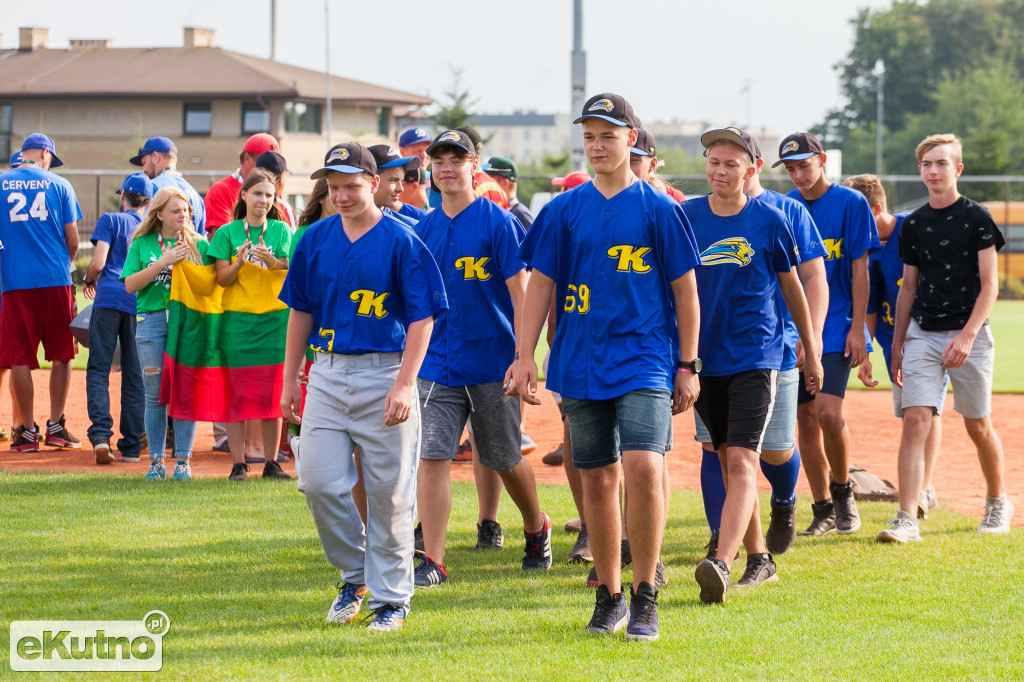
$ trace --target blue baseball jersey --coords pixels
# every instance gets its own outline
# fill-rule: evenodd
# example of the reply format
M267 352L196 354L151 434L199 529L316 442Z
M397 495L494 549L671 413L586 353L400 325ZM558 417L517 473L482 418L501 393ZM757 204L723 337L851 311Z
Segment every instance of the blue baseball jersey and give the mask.
M383 214L401 222L409 227L413 227L417 221L407 216L395 211L387 207L381 209Z
M449 309L438 318L419 377L451 387L503 381L506 370L513 361L515 349L514 324L514 307L506 280L523 270L525 265L517 253L526 231L514 216L487 199L479 197L452 219L440 207L432 211L414 228L427 246L441 270L449 300Z
M334 215L311 225L300 239L290 263L280 297L291 309L312 314L313 326L308 346L316 351L355 355L373 352L392 352L404 350L407 328L410 323L435 316L447 307L447 298L438 268L426 247L407 225L391 217L383 216L376 225L354 242L350 241L343 228L340 216Z
M789 221L791 232L794 238L797 250L797 263L803 263L827 255L820 235L809 212L803 204L772 190L766 190L756 198L784 212ZM784 348L781 370L789 370L797 366L796 346L799 336L796 326L782 296L781 289L777 293L776 300L783 324Z
M891 356L892 343L894 335L896 303L902 281L904 264L899 252L899 243L900 227L907 214L898 214L893 232L880 248L872 251L869 258L870 293L867 312L877 314L875 336L887 359Z
M422 220L427 215L428 211L406 203L402 203L402 205L397 212L403 216L410 218L415 222Z
M826 252L825 259L826 274L829 287L829 304L823 332L823 353L844 352L847 338L851 330L853 318L852 283L852 262L880 245L872 212L867 199L860 192L838 184L831 184L823 195L809 203L804 200L796 188L786 195L807 206L820 235ZM866 326L864 333L867 339Z
M700 263L687 216L675 199L643 182L636 182L609 199L588 183L556 196L539 213L520 250L520 256L536 270L555 280L557 325L547 373L547 388L573 399L614 399L636 389L672 390L678 355L678 334L671 283L692 270Z
M4 248L1 253L0 290L6 291L71 285L71 259L65 239L64 225L82 219L82 213L73 188L68 181L35 165L25 164L0 176L0 241Z
M718 216L713 213L707 196L689 200L681 205L691 224L700 254L701 267L696 269L696 278L701 310L699 354L703 363L702 373L708 376L727 376L755 369L780 369L783 360L784 338L779 305L778 272L789 272L797 263L797 249L787 216L775 207L757 199L748 199L743 209L735 216Z
M179 172L172 170L165 170L152 180L156 190L166 187L177 187L183 191L189 199L193 214L193 227L198 234L205 234L206 216L205 204L202 197L183 177Z
M94 309L113 309L132 314L136 313L136 296L127 292L124 284L120 278L127 254L131 238L141 222L142 218L140 211L128 210L123 212L102 214L98 219L90 240L94 245L101 241L110 245L105 264L97 279Z

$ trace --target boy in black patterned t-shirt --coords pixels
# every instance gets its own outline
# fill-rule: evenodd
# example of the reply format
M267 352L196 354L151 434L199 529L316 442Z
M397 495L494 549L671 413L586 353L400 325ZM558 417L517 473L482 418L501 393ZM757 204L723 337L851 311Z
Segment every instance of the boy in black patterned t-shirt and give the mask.
M900 511L877 536L877 541L902 543L920 539L916 514L924 467L924 447L933 415L942 402L943 373L948 372L955 397L955 410L964 416L965 426L976 447L987 487L985 513L977 531L981 533L1008 533L1014 509L1003 488L1003 450L990 420L994 346L987 318L997 297L997 251L1005 242L988 209L958 193L957 180L963 169L961 141L953 134L928 136L916 149L919 172L929 191L929 202L905 219L900 233L900 254L904 262L903 283L898 297L892 355L892 374L903 387L902 406L905 413L899 455Z

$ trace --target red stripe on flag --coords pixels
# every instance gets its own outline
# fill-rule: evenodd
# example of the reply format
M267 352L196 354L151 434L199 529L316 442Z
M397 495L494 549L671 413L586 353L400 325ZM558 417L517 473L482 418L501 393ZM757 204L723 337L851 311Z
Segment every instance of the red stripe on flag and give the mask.
M234 368L219 367L195 368L179 364L165 352L161 386L161 402L168 404L170 417L191 421L214 422L234 422L255 419L271 419L283 417L279 402L283 389L283 364Z

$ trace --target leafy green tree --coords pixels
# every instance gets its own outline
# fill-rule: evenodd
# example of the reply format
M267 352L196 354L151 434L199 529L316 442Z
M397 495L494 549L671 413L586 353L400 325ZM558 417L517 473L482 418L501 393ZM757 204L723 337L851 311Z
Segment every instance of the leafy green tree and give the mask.
M480 100L472 97L470 90L462 85L463 70L452 67L452 82L448 90L443 92L445 99L440 108L433 116L434 123L440 130L449 130L464 126L471 125L475 117L474 109Z

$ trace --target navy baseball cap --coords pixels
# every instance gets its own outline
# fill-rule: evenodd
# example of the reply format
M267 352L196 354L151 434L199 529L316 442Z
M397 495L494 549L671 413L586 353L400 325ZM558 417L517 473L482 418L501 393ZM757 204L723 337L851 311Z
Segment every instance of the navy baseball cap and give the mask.
M581 115L572 123L577 124L588 118L598 118L612 123L618 126L637 128L641 127L640 121L636 116L631 105L621 96L610 93L601 93L590 98L584 105Z
M467 133L460 130L449 130L443 132L437 136L426 150L427 155L432 155L443 146L453 146L475 155L475 145Z
M291 173L287 167L285 158L279 153L275 151L265 151L258 156L255 161L255 167L265 170L274 175L279 176L286 173Z
M21 151L36 149L44 149L50 151L53 158L50 167L59 167L63 165L63 161L57 156L54 143L52 139L44 134L40 133L36 133L27 137L23 143Z
M421 161L419 157L402 157L394 148L387 144L377 144L367 148L373 156L378 169L401 167L412 170L420 167Z
M779 152L779 160L772 165L773 169L785 161L799 161L824 153L823 147L815 135L805 132L796 132L784 138L780 145Z
M153 152L170 153L177 154L177 149L173 141L166 137L155 137L147 140L143 147L139 148L138 154L129 160L132 165L143 166L142 158L148 154Z
M638 133L636 142L630 150L630 153L642 156L656 156L656 144L654 136L641 128L637 131Z
M373 155L363 146L354 142L337 144L329 150L325 157L324 166L309 177L315 179L326 177L329 170L347 174L369 173L371 175L377 175L377 167Z
M12 154L10 158L9 165L10 169L16 168L23 163L23 159L21 151L17 151Z
M756 143L750 135L741 129L734 127L727 128L715 129L709 130L702 134L701 138L701 142L705 149L704 155L707 156L707 149L716 142L725 141L732 143L744 149L750 157L753 163L760 157L760 150Z
M125 191L133 192L148 198L153 198L155 194L156 190L154 183L143 173L134 173L127 176L124 180L121 187L114 193L119 194Z
M424 142L430 142L431 138L425 130L421 128L413 128L402 133L399 140L399 147L405 147Z

